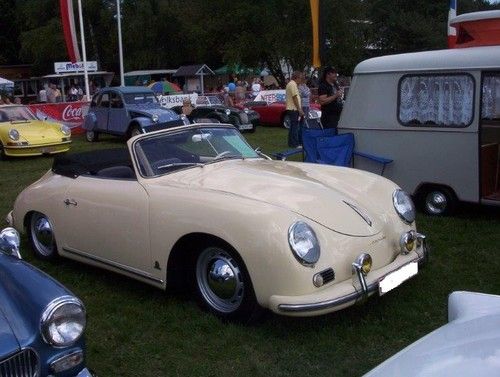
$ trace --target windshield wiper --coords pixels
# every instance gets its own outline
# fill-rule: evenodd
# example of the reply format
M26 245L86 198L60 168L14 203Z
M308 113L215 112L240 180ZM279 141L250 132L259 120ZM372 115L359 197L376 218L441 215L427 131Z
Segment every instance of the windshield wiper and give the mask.
M156 167L156 169L161 169L178 166L198 166L202 167L205 165L202 163L198 163L194 162L190 163L186 162L187 163L178 162L180 163L171 163L163 165Z

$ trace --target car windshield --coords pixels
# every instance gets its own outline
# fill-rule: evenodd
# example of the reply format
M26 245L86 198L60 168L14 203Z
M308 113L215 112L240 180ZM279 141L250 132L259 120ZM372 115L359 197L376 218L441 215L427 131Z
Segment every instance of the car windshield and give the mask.
M259 158L259 156L236 129L228 127L198 127L183 130L173 133L154 135L142 139L134 144L134 150L142 175L148 177L161 175L183 168L200 166L229 159Z
M128 93L124 94L124 99L126 104L146 104L153 103L157 104L159 103L154 93L145 92L143 93Z
M0 122L17 121L26 121L37 120L36 116L26 107L22 106L11 106L5 107L0 108Z

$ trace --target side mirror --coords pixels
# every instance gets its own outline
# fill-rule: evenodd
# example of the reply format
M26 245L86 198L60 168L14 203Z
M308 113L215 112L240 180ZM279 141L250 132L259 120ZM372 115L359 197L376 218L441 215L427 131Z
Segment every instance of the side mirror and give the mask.
M0 251L8 255L11 255L19 259L23 259L22 258L19 251L20 242L20 238L19 234L15 229L11 227L7 227L0 232Z

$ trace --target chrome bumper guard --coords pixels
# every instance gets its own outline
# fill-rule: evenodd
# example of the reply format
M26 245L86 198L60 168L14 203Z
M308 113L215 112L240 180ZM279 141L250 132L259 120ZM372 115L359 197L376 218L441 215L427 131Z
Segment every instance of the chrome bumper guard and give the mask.
M353 301L360 302L365 301L367 297L378 290L378 282L393 270L389 272L385 275L380 277L377 281L370 284L367 284L365 277L360 268L362 267L353 262L353 269L355 273L353 276L353 286L355 287L355 291L347 295L334 299L316 303L304 304L280 304L278 307L280 311L287 312L310 312L334 308L334 307L343 305ZM417 241L417 245L422 247L417 247L416 252L418 256L412 262L418 261L419 268L428 262L430 250L427 244L426 238L423 234L416 233Z

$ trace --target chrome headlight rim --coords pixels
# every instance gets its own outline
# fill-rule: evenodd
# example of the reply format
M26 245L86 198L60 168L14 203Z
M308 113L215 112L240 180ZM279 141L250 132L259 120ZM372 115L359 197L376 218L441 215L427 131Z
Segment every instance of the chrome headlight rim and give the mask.
M62 135L69 136L71 135L71 131L70 127L67 126L63 124L63 125L60 126L60 131L64 134Z
M151 118L153 122L157 123L159 121L159 117L158 114L153 114Z
M415 221L416 213L415 207L410 195L401 189L396 189L393 193L392 198L394 207L396 212L399 216L405 223L410 224Z
M229 116L231 114L231 110L229 109L225 109L225 114Z
M66 295L57 298L51 301L45 308L41 316L40 323L40 332L44 341L48 344L56 348L63 348L68 347L76 343L84 334L86 326L86 311L82 302L74 296ZM62 308L69 305L75 305L80 309L80 313L83 317L83 320L81 324L81 329L79 329L78 334L65 341L58 341L53 338L50 333L50 327L55 321L54 315ZM76 322L75 318L67 317L70 319L65 322Z
M303 265L309 267L313 267L318 261L320 257L320 247L319 242L315 233L311 226L310 226L305 222L300 220L295 222L289 227L288 234L288 240L289 246L295 258ZM305 232L309 234L309 240L313 246L305 253L302 251L298 250L299 246L297 241L296 243L297 236L296 232L300 231Z
M11 139L13 141L18 141L20 137L20 135L17 129L15 129L13 128L9 130L8 135L9 139Z

